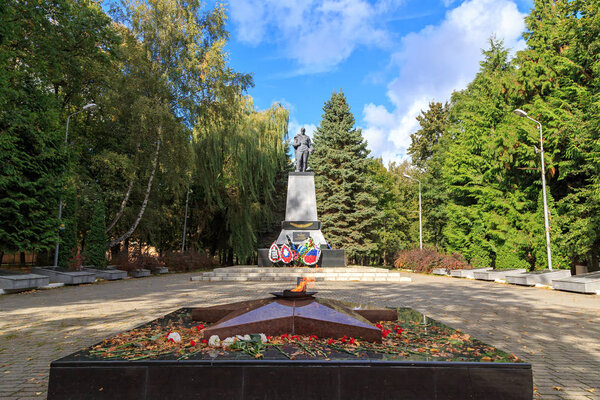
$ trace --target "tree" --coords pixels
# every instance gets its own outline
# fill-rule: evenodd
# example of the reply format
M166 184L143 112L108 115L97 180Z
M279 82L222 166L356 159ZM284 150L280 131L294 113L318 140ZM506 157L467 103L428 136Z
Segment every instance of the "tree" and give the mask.
M411 157L412 163L419 168L426 168L427 162L433 155L436 147L447 128L449 112L449 103L443 104L439 102L430 102L428 111L421 111L421 113L417 118L421 128L416 132L411 135L411 144L408 149L408 153Z
M74 262L74 258L78 255L79 247L77 216L78 207L77 194L75 188L72 187L67 190L63 200L62 222L60 230L60 241L58 265L63 268L71 267Z
M85 259L87 263L97 268L106 268L106 245L107 239L105 231L106 230L105 215L105 208L103 200L99 199L96 203L91 223L90 231L86 239Z
M236 101L215 105L212 112L200 118L194 130L194 143L196 158L203 161L197 164L193 179L194 200L191 206L196 210L190 224L191 229L195 230L197 241L207 246L212 254L219 254L221 259L228 264L232 264L234 256L244 260L255 254L258 239L256 233L272 223L281 208L282 197L276 193L276 188L281 189L282 174L289 168L289 159L286 153L288 146L286 140L289 112L279 104L274 104L269 110L255 112L251 97L238 96Z
M2 2L0 6L0 115L0 215L3 223L0 229L0 251L35 250L49 249L54 245L58 226L56 212L65 182L66 152L61 137L64 132L64 120L72 110L90 100L90 95L102 74L97 72L109 63L114 37L110 28L110 20L96 3L66 0Z
M323 226L323 232L330 241L332 247L345 249L350 260L364 263L376 249L376 231L381 215L377 208L377 199L374 195L374 184L372 174L369 169L370 162L369 151L360 129L353 128L355 121L342 90L333 93L324 106L321 122L314 135L315 152L309 159L309 164L314 171L318 210Z

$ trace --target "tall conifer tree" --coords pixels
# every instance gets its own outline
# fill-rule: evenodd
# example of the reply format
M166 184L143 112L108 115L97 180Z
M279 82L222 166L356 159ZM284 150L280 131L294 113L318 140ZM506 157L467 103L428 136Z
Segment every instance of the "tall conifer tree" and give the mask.
M87 238L85 251L86 261L87 262L97 268L106 268L106 249L107 237L105 232L106 228L105 215L105 206L104 201L101 199L96 202L91 223L90 231Z
M354 128L355 120L344 94L341 90L337 93L334 92L323 108L324 114L314 136L315 153L309 159L311 169L315 171L315 180L318 210L324 233L332 247L345 249L350 262L364 262L376 248L376 228L380 214L377 208L377 200L374 195L374 185L369 167L371 160L368 156L369 152L361 130Z

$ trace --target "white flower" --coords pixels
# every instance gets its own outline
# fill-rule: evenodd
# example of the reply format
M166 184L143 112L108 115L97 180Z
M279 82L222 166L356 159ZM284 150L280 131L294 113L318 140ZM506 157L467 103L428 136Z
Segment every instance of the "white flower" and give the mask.
M174 343L175 342L181 342L181 337L179 333L175 332L170 332L167 337L167 340L172 339Z
M239 340L245 340L244 336L240 335L236 335L235 338Z
M247 334L243 336L243 340L247 341L251 341L251 338L249 334Z
M209 339L209 343L208 341L209 346L216 347L220 346L221 342L219 336L215 335L212 335Z
M260 335L261 341L262 343L266 343L267 342L267 338L265 334L261 333L258 335Z
M237 339L233 337L229 337L225 339L221 343L223 347L228 347L232 345L235 341Z

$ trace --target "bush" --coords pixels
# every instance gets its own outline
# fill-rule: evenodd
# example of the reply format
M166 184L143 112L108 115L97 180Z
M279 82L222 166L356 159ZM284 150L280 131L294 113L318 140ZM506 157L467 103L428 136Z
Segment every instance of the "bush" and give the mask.
M123 251L113 258L112 263L116 268L121 270L128 271L132 271L142 269L147 269L155 271L165 265L159 257L146 254L130 255L126 252Z
M199 269L210 269L214 267L213 261L205 252L197 252L189 249L186 253L176 252L170 252L166 253L161 257L161 261L168 267L170 271L186 272Z
M394 265L397 269L409 269L416 272L427 273L431 273L436 268L444 268L448 270L457 269L468 269L472 268L463 258L461 255L456 253L449 255L442 254L431 248L426 248L422 249L414 249L404 250L398 253Z

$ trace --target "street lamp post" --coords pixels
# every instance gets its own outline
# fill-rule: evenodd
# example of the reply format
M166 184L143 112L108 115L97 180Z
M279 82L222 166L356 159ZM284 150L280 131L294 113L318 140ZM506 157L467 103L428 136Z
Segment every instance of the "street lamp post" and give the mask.
M188 215L188 210L189 196L192 191L193 190L189 189L186 196L186 200L185 213L183 230L182 243L182 253L186 252L185 251L186 237L186 231Z
M421 191L421 181L410 176L405 173L404 172L403 176L411 180L418 182L419 190L419 222L420 242L420 247L421 251L423 249L422 232L422 212Z
M59 200L59 205L58 216L59 222L61 222L59 230L57 234L57 240L55 248L54 263L54 267L58 266L58 259L60 239L60 229L63 229L62 220L62 210L63 206L62 197ZM73 116L83 112L95 109L97 106L94 102L86 105L80 110L69 115L67 119L65 138L65 146L67 145L68 139L68 135L70 119Z
M520 109L516 109L513 111L518 117L523 117L529 119L537 124L539 128L540 136L540 146L541 168L542 187L543 197L544 218L545 222L545 231L547 250L548 266L549 270L552 270L551 248L550 234L549 217L549 213L547 204L546 187L545 169L544 152L543 143L542 124L538 121L528 116L526 112Z

